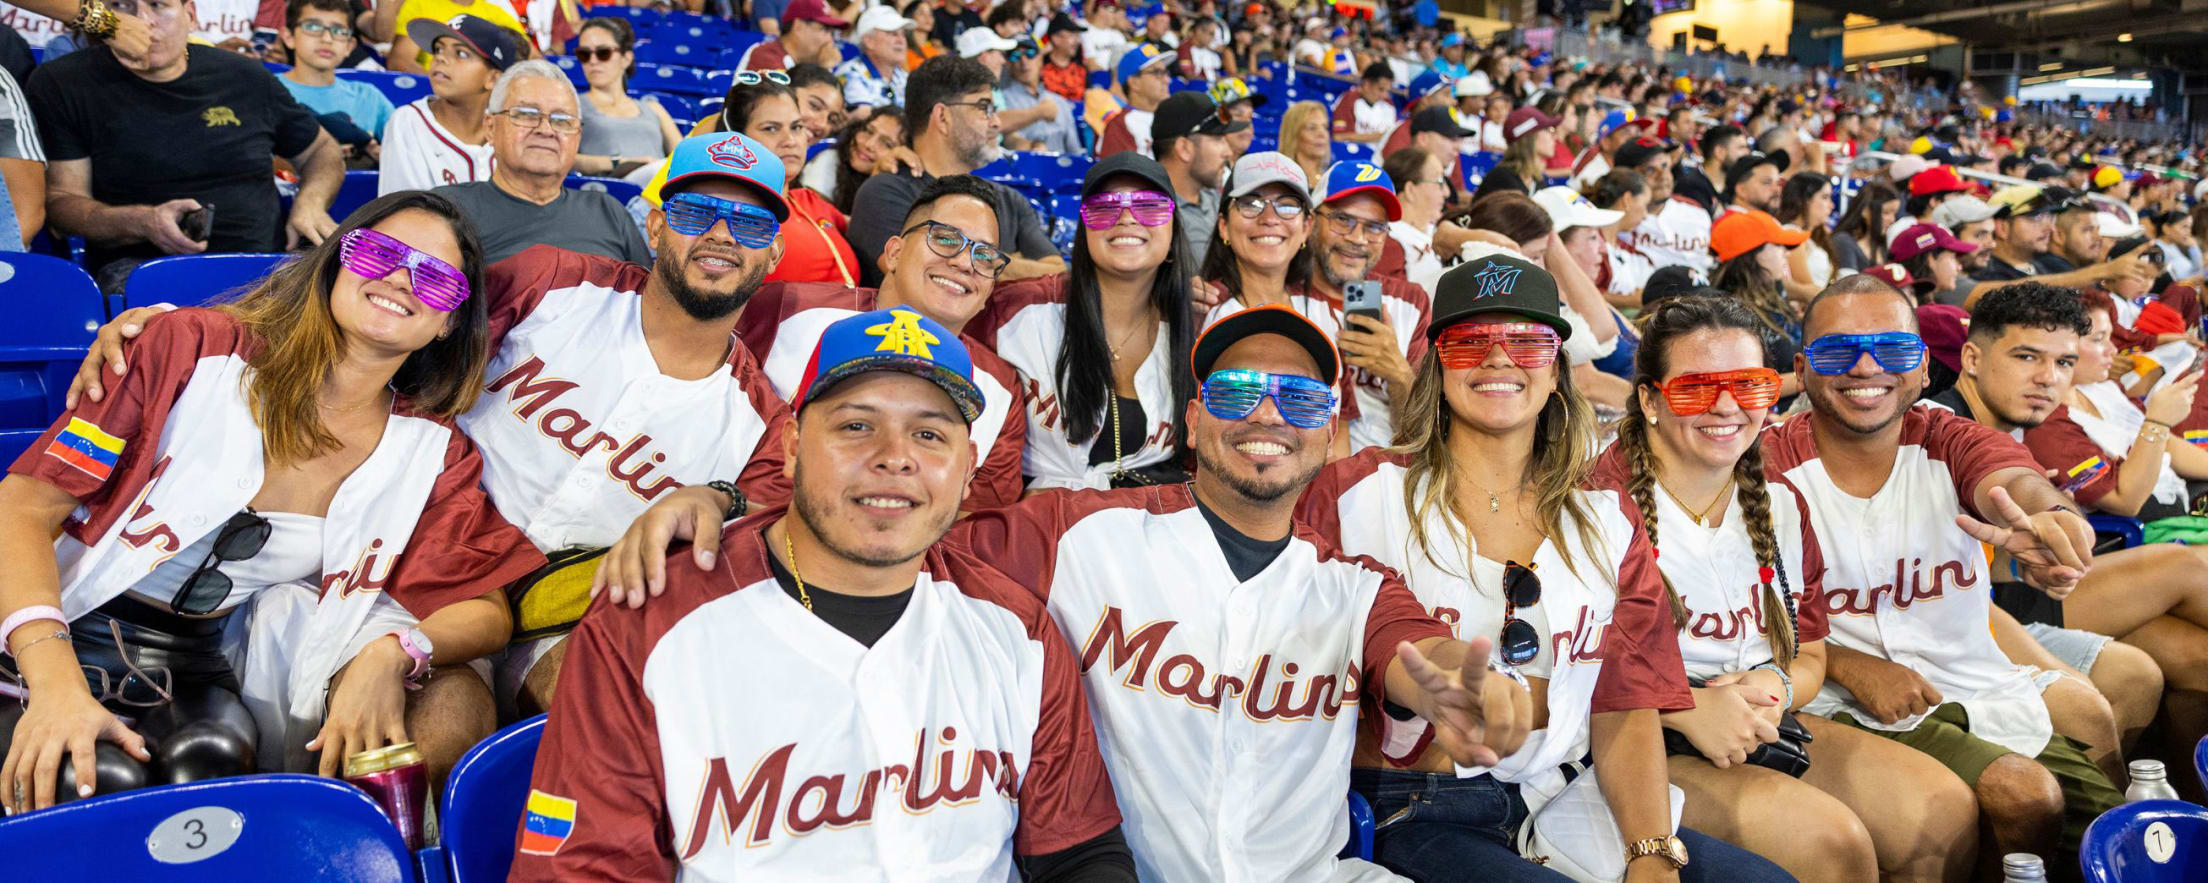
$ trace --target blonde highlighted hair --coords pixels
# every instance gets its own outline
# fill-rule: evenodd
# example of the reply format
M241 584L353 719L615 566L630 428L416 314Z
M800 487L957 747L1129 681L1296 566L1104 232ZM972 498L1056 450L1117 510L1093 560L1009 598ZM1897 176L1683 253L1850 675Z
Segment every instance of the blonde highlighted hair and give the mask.
M487 312L483 298L482 251L472 225L451 201L426 191L403 191L381 197L358 209L316 248L279 266L269 277L217 309L238 319L257 341L246 360L253 369L245 383L251 411L263 435L265 454L270 465L304 462L334 449L340 444L321 420L320 395L347 346L330 307L341 265L340 250L344 235L409 210L429 212L449 224L459 244L470 295L452 314L448 332L407 356L390 384L414 412L442 418L456 418L473 406L490 356Z

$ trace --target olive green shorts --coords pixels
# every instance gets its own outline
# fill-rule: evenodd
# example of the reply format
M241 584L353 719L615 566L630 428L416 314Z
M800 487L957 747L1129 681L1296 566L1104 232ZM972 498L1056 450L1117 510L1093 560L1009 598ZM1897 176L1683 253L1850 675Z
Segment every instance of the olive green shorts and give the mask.
M1941 704L1912 731L1892 732L1866 727L1846 712L1833 715L1833 720L1902 743L1933 758L1975 788L1985 769L1995 761L2015 752L1969 733L1967 711L1958 703ZM2056 777L2065 799L2064 828L2065 842L2073 847L2081 841L2085 828L2102 813L2122 803L2123 795L2087 756L2087 745L2058 733L2050 736L2047 746L2034 759Z

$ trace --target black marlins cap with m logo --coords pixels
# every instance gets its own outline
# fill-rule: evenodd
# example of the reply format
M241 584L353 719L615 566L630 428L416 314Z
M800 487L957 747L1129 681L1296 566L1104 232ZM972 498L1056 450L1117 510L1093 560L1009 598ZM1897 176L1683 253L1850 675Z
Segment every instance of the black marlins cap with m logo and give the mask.
M1463 263L1443 274L1436 285L1433 316L1429 324L1428 338L1436 338L1447 327L1474 315L1489 313L1513 314L1553 327L1561 338L1569 339L1573 330L1562 316L1558 291L1554 278L1544 269L1521 258L1500 254L1494 254Z

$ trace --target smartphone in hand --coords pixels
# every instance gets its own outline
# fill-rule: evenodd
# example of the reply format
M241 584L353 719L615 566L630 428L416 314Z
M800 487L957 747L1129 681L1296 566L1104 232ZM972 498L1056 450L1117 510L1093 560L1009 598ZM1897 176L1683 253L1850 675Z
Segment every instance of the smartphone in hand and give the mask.
M1378 280L1361 280L1348 283L1344 287L1343 303L1345 312L1349 315L1363 315L1383 322L1381 284Z

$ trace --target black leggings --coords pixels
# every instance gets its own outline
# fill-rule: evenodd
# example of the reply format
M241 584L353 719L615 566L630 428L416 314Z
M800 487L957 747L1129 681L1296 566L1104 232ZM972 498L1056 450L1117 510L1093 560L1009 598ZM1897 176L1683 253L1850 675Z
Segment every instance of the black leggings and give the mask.
M104 670L111 685L130 685L105 705L112 713L137 719L134 729L146 739L152 762L140 763L115 744L103 740L97 744L97 794L108 794L149 785L176 784L254 772L257 737L256 724L238 696L238 681L220 647L226 617L188 620L124 595L71 624L71 642L95 692L102 687L92 669ZM8 750L23 710L19 702L0 703L0 756ZM120 701L150 702L159 696L131 673L131 664L161 685L164 670L171 699L152 707ZM73 759L65 758L57 778L56 797L63 801L76 798ZM129 655L128 665L118 650L117 636Z

